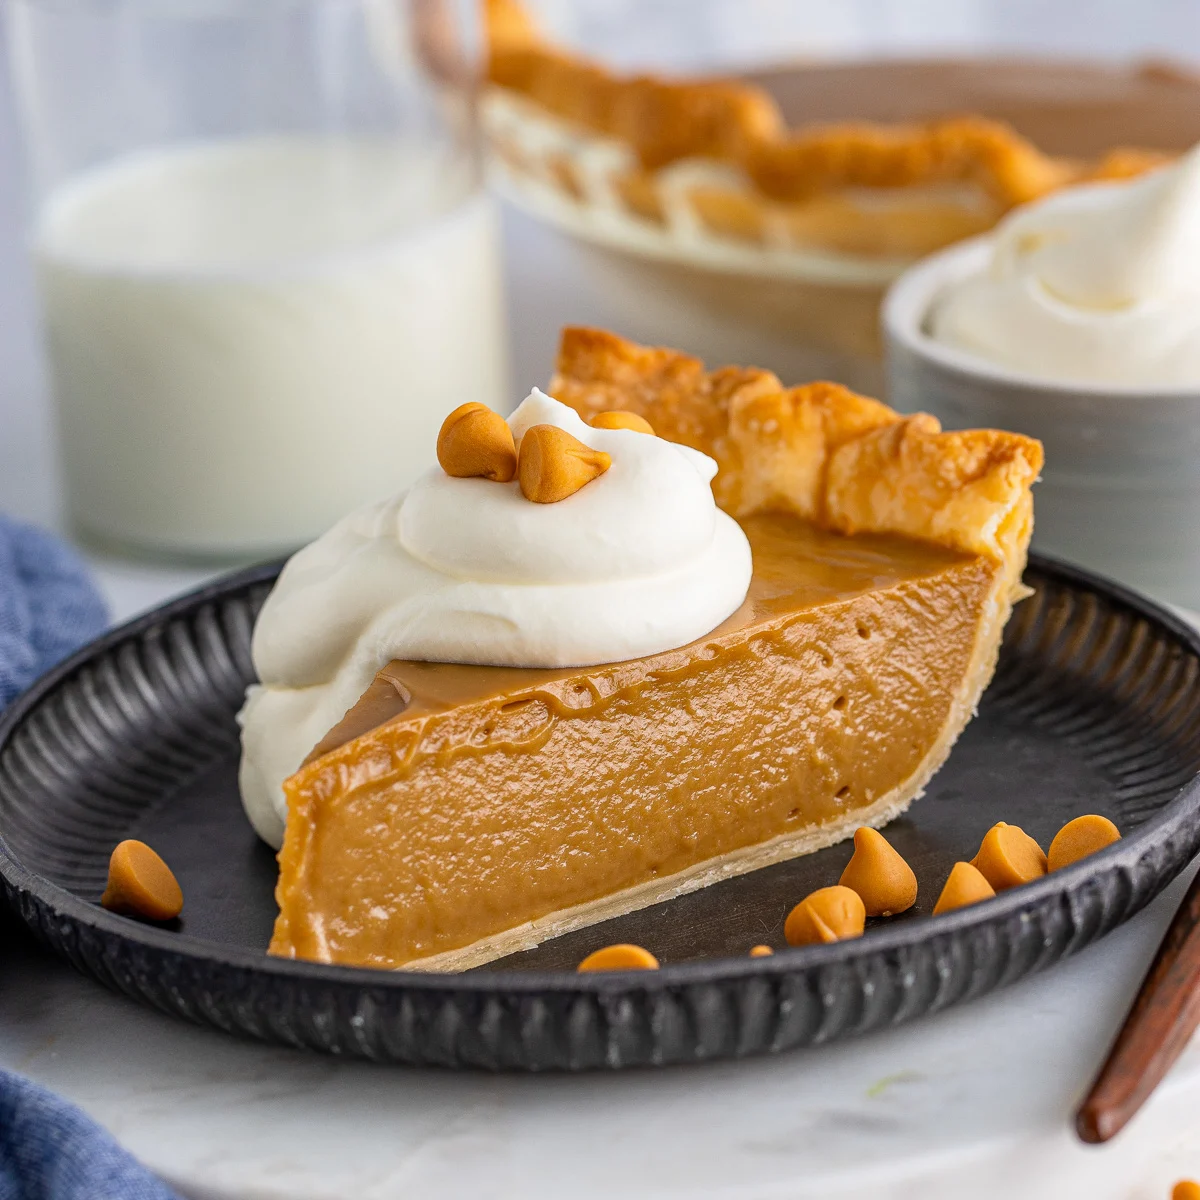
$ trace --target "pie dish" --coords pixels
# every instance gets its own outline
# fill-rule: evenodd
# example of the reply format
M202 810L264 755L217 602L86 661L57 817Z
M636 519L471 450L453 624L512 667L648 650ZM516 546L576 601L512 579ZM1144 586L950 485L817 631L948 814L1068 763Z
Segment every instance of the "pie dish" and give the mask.
M730 366L709 374L698 360L674 351L641 347L602 330L568 329L550 392L585 417L618 409L643 415L661 437L704 451L720 466L712 487L719 505L742 524L754 551L754 577L744 606L710 634L680 649L617 664L557 671L392 661L284 787L288 804L271 953L325 962L445 970L469 968L555 936L838 841L862 824L881 825L906 809L941 765L991 677L1005 623L1017 598L1032 525L1031 488L1043 461L1039 442L995 430L944 433L930 416L901 417L884 405L825 382L787 389L768 371Z
M914 123L851 122L788 128L776 101L760 86L732 79L668 80L650 76L622 76L545 40L515 0L487 0L490 87L484 106L485 126L503 178L534 204L603 239L729 269L756 265L766 273L812 276L820 253L870 274L869 261L909 260L990 228L1009 209L1073 182L1128 177L1166 160L1159 151L1120 147L1089 160L1048 155L1005 123L970 114Z

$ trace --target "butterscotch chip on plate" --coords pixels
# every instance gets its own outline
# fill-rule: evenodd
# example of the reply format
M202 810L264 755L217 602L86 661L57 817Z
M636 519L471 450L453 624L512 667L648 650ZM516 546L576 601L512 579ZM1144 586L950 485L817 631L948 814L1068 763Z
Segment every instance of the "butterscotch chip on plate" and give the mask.
M580 962L577 971L582 972L628 970L650 970L657 969L659 965L657 958L642 947L632 944L613 944L593 952Z
M791 946L828 943L861 936L864 930L866 913L862 899L849 888L838 885L814 891L791 910L785 923L785 938Z
M971 865L975 866L997 892L1029 882L1046 874L1047 868L1046 854L1035 840L1018 827L1000 821L988 831Z
M980 902L994 897L996 893L992 886L975 866L966 862L957 862L953 868L932 911L935 916Z
M100 902L102 906L115 912L161 922L175 919L183 909L183 895L177 879L164 861L151 847L137 840L125 840L118 844L111 855L107 886Z
M904 859L876 829L862 826L854 835L855 851L838 882L856 892L862 900L868 917L888 916L906 911L916 903L918 889L916 875Z
M1048 869L1052 871L1063 868L1120 840L1120 832L1112 821L1100 815L1091 814L1076 818L1064 825L1052 842L1047 855Z

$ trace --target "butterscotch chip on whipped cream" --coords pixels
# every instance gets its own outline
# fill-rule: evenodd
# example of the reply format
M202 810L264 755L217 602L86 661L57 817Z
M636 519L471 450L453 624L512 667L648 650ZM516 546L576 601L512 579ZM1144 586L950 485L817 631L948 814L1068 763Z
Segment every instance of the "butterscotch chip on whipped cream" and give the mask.
M589 423L593 428L610 429L626 429L651 435L655 432L650 422L640 415L629 411L607 411L599 413L592 417Z
M513 479L517 469L517 453L512 432L504 418L483 404L472 402L457 407L443 422L437 442L437 459L448 476L463 478L480 477L499 482L507 482Z
M827 943L861 936L864 930L866 914L864 903L857 893L847 887L839 885L814 891L790 911L785 923L785 938L791 946Z
M628 970L652 970L660 967L657 958L647 950L635 944L613 944L593 952L580 962L577 971L582 972Z
M556 503L574 494L608 470L612 461L607 453L593 449L558 427L547 424L533 426L523 435L518 458L518 477L522 493L529 501L542 504Z

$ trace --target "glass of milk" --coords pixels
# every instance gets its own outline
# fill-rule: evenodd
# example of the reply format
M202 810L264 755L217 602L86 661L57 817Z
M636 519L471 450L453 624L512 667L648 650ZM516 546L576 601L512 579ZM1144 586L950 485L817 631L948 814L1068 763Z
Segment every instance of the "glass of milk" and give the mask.
M482 36L472 0L9 0L8 40L35 201L34 248L60 433L69 518L79 531L102 544L170 556L237 558L284 552L319 534L352 508L401 489L433 462L436 433L445 414L468 399L507 408L506 343L496 218L480 186L473 112Z

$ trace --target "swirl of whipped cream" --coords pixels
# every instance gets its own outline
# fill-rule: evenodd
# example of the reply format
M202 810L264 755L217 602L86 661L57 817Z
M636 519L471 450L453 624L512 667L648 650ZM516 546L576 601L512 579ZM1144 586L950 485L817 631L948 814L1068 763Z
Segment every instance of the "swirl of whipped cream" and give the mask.
M1172 165L1130 181L1089 184L1067 189L1016 211L997 227L989 270L948 289L930 313L929 328L935 338L993 362L1042 379L1089 384L1146 387L1200 386L1200 150L1198 146Z
M365 691L380 668L393 659L547 668L587 666L639 657L685 645L711 631L740 606L748 590L752 568L750 547L738 524L716 508L709 485L717 464L697 451L643 433L589 428L575 412L535 389L508 421L517 439L534 424L552 424L611 457L611 468L573 495L555 504L535 504L522 497L518 484L449 477L439 467L425 474L408 493L353 513L289 561L256 621L251 652L261 683L250 688L241 715L243 750L240 781L245 810L261 837L278 847L287 813L281 784Z

